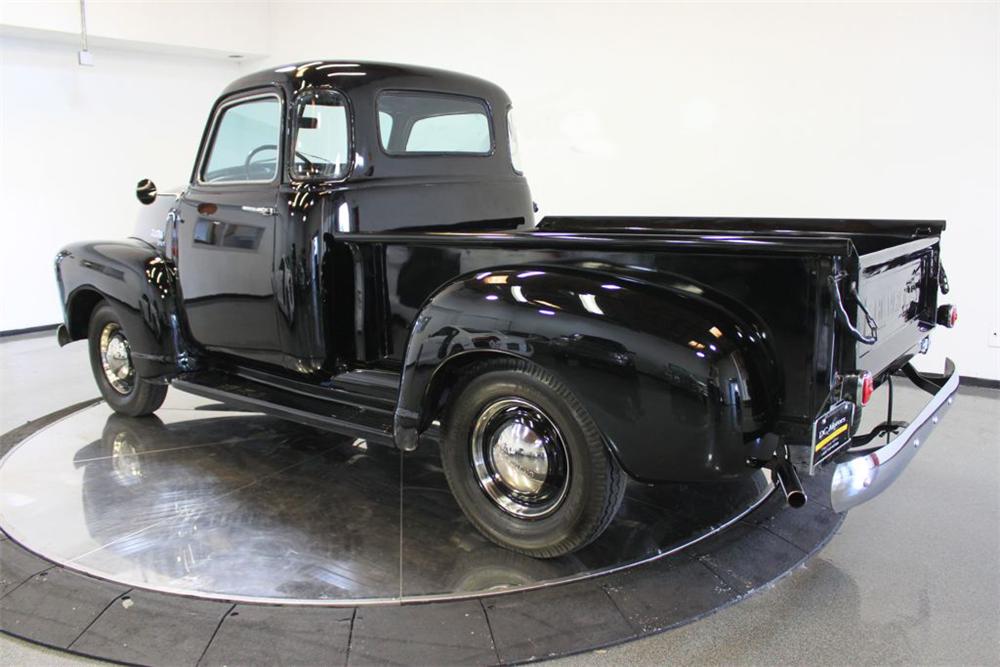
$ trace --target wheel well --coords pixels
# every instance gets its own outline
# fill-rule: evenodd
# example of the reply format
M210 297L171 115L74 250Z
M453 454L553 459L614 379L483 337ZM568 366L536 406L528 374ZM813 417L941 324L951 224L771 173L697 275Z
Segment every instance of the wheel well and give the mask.
M71 298L67 305L68 321L68 328L71 340L79 340L87 338L89 323L93 311L103 299L102 295L94 290L86 289L77 291Z
M435 371L428 384L421 412L421 431L427 428L433 420L439 418L450 397L450 392L457 380L469 366L486 359L512 357L520 359L522 357L498 350L472 350L454 356L446 361Z

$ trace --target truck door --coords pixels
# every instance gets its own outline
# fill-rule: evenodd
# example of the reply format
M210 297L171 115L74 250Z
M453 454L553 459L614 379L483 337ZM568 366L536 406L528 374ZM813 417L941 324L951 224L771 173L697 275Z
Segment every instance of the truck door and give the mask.
M280 340L278 335L273 277L276 201L281 172L282 99L278 92L270 89L231 96L217 106L191 185L181 198L177 261L185 311L193 339L210 349L268 363L280 363Z

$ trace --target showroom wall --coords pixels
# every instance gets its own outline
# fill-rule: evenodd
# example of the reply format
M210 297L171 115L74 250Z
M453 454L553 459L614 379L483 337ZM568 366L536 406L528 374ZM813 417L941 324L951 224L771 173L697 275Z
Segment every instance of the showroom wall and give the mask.
M223 87L240 74L239 61L228 56L256 57L267 50L267 3L213 3L87 2L87 25L94 66L81 67L76 56L81 43L79 1L2 1L0 11L0 215L4 239L0 246L0 331L57 323L61 317L51 264L57 249L68 241L92 238L120 238L130 233L139 205L133 194L136 180L151 176L162 188L186 182L209 107Z
M997 4L784 3L620 5L508 4L312 4L271 2L271 64L311 58L379 59L453 68L497 81L514 99L526 171L541 214L620 214L932 218L949 220L943 253L962 320L958 329L938 333L922 366L940 369L944 353L954 358L964 374L1000 379L1000 341L1000 284L998 223L1000 62Z
M0 330L18 329L62 321L52 263L58 248L68 242L96 238L120 238L130 234L140 205L134 195L137 180L149 176L162 188L186 182L210 105L223 87L240 73L237 65L225 61L129 51L98 50L94 67L78 67L75 45L0 36L0 222L4 231L0 250Z
M0 330L55 322L59 316L50 279L51 255L62 240L124 233L137 206L129 193L137 177L150 176L163 185L185 179L210 100L228 79L257 68L313 58L391 60L457 69L500 82L515 101L526 170L541 213L947 218L944 257L962 318L958 329L937 334L926 367L939 367L944 353L955 358L964 374L1000 379L1000 224L1000 131L1000 9L996 3L599 4L295 3L274 1L247 11L232 3L177 3L178 13L209 6L219 23L229 13L264 29L245 28L250 38L224 46L246 56L240 66L212 57L188 58L170 53L96 51L96 68L77 68L72 47L3 37L3 170L0 191L4 230ZM200 29L197 40L206 48L233 31ZM59 189L42 175L53 154L60 157ZM148 34L148 26L129 39L169 42ZM37 285L29 299L9 285ZM156 81L141 63L155 63ZM29 103L45 91L45 104ZM101 213L114 209L113 223Z
M85 20L90 46L100 50L104 47L127 47L132 50L226 57L233 54L245 56L266 56L269 37L269 3L263 0L0 0L0 34L79 44L81 27L81 6L85 7Z

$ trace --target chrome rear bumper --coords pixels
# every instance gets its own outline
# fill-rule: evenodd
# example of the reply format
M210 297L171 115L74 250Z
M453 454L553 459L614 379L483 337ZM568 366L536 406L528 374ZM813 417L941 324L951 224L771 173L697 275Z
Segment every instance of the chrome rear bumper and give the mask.
M838 464L834 471L831 488L832 508L839 513L872 499L891 485L909 463L952 403L959 384L959 377L951 360L946 358L944 375L937 377L921 375L910 367L906 368L907 375L922 389L933 393L933 397L914 420L890 442L879 448Z

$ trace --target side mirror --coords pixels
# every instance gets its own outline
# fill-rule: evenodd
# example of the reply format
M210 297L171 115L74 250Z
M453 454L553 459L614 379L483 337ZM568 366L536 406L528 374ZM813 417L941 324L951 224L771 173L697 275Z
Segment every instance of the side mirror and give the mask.
M136 189L136 195L138 199L142 204L147 205L154 203L156 201L157 191L155 184L149 179L143 179L138 182Z
M315 117L301 116L298 121L298 125L299 129L315 129L319 127L319 119Z

